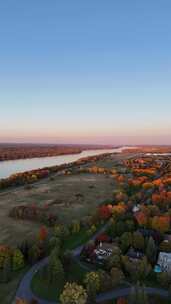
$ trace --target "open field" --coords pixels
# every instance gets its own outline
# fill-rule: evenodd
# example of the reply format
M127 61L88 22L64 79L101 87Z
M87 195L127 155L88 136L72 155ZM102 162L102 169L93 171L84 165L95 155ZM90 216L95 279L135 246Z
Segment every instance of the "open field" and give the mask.
M39 206L43 206L46 204L50 205L51 214L57 214L59 219L66 223L67 223L73 219L79 218L84 215L90 214L98 204L102 203L104 200L112 198L112 192L115 186L113 179L104 175L86 174L76 174L78 175L62 176L54 176L54 180L46 179L34 184L30 190L26 189L23 187L16 188L6 191L0 192L0 206L1 210L0 217L0 226L1 232L0 239L0 243L15 245L25 238L29 238L37 232L41 224L23 220L16 220L9 217L9 212L13 206L35 204Z
M46 205L50 206L50 212L58 216L59 221L63 223L69 223L72 219L76 219L86 215L91 214L97 205L103 203L106 199L110 200L112 197L112 193L115 189L115 183L112 177L104 175L81 173L82 174L77 173L72 175L64 175L56 173L52 177L43 179L31 185L31 189L27 189L26 187L22 186L0 191L0 227L1 231L0 240L0 244L5 244L14 245L19 244L24 239L30 238L36 234L41 224L39 223L29 221L10 218L9 213L12 208L16 206L27 205L35 205L43 208ZM102 160L98 160L93 162L88 162L82 167L90 167L97 166L109 169L115 168L119 171L123 169L122 160L133 156L133 154L114 154L105 156Z

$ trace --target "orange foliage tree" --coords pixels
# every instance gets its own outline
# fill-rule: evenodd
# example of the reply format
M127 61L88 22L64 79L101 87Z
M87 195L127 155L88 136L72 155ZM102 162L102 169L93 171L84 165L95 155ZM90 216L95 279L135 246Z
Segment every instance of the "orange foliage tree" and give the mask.
M152 196L152 202L155 204L160 204L162 201L162 196L160 194L154 193Z
M117 304L127 304L128 303L126 299L124 298L120 298L118 299L117 300Z
M99 207L99 215L102 220L105 220L110 218L111 214L111 209L106 205L102 205L104 206Z
M139 225L144 226L148 225L147 224L147 217L145 213L141 211L140 211L136 213L135 212L135 217Z
M167 232L170 228L170 217L166 215L162 216L154 216L152 219L152 228L159 231L159 232L163 233Z
M39 240L41 241L45 241L47 237L48 232L47 231L46 227L44 226L42 226L39 231Z
M113 206L112 211L113 214L124 214L126 210L126 207L124 203L120 203L117 205Z

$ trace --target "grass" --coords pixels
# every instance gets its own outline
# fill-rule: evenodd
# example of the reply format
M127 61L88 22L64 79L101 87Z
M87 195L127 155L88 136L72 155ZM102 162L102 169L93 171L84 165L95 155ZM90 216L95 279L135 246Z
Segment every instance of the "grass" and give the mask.
M67 250L71 250L85 243L89 240L90 236L88 235L86 230L80 230L80 232L75 235L75 234L72 235L68 237L64 243L64 250L69 249Z
M15 295L15 292L20 282L20 281L25 273L27 272L29 267L25 267L22 271L15 273L13 273L13 276L11 280L8 284L0 284L0 303L5 304L11 304L13 299Z
M77 234L73 234L68 237L65 241L64 244L64 250L74 250L72 249L79 247L77 246L81 246L81 245L86 243L87 242L88 242L91 237L91 235L87 234L87 230L85 229L81 229ZM98 231L102 226L103 228L104 223L102 223L96 226L96 231Z
M0 229L1 233L0 238L0 244L6 244L12 246L16 246L20 244L24 239L32 239L38 232L42 225L41 223L22 220L18 220L11 218L8 216L11 209L16 206L37 204L35 205L42 207L47 204L49 205L49 213L57 215L59 222L66 224L70 224L72 220L76 220L93 213L97 206L107 199L111 201L113 191L115 188L114 180L103 175L85 174L77 174L69 176L54 176L54 180L45 179L36 183L32 189L28 190L23 187L14 188L7 191L0 191L0 206L1 210L0 217ZM78 193L82 196L78 198Z
M31 239L37 234L41 224L22 220L16 220L8 217L9 210L13 207L17 205L34 203L35 202L39 205L43 205L47 202L51 204L57 199L59 199L59 204L55 205L52 204L52 209L53 213L58 212L59 218L63 218L66 223L74 219L79 219L83 216L89 214L95 210L96 206L106 199L111 197L114 186L113 180L104 176L81 174L83 175L69 176L62 176L56 177L54 181L43 180L34 185L32 189L28 190L23 187L14 188L7 191L0 191L0 207L2 211L0 215L0 228L1 232L0 239L0 244L7 244L13 246L20 244L23 240L23 234L25 239ZM7 284L0 284L0 303L5 304L11 304L11 300L14 296L18 285L24 273L22 272L14 275L16 276ZM64 247L70 250L88 241L90 236L87 235L86 230L82 230L75 236L71 235L66 241ZM74 196L78 193L83 194L83 198L79 200ZM90 185L95 185L95 188L90 189ZM56 292L55 285L52 289ZM68 205L64 204L69 201Z
M32 292L39 297L46 300L51 301L57 301L63 289L64 285L63 283L59 281L58 284L47 284L47 283L42 277L40 273L38 272L33 278L31 285ZM87 271L80 266L77 262L73 260L70 266L65 278L65 282L75 282L82 283L87 272Z

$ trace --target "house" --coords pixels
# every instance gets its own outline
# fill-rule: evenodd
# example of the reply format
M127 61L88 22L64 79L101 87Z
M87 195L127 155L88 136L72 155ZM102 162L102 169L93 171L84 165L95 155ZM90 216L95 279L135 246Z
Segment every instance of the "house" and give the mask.
M167 242L171 242L171 234L165 234L164 237L164 241Z
M100 262L98 261L103 262L111 256L113 252L117 250L117 251L119 250L117 246L115 244L109 243L103 243L101 242L96 248L94 251L94 253L96 257L96 261L98 262Z
M143 238L148 238L152 237L157 244L159 244L161 241L162 240L161 235L160 233L154 230L145 228L139 228L138 231L139 232L145 237Z
M141 251L135 250L132 246L127 253L126 255L128 256L131 261L137 261L143 258L144 256L144 255Z
M139 211L140 211L140 205L138 203L136 206L135 204L132 210L133 213L135 213Z
M112 243L102 242L97 243L99 244L89 245L89 244L85 246L84 247L82 251L80 256L86 261L92 263L94 263L103 264L107 258L108 259L111 256L114 251L116 252L120 251L120 250L116 244Z
M162 271L163 272L167 272L171 273L171 253L161 252L159 254L157 265L159 265Z

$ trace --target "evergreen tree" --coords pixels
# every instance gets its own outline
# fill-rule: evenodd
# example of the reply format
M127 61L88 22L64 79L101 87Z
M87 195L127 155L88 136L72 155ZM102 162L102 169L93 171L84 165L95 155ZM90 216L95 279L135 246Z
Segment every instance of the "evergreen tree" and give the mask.
M36 263L40 256L40 250L37 244L34 245L30 248L28 252L29 262L32 264Z
M24 266L24 257L22 253L19 249L16 249L13 254L12 261L12 267L14 271L16 271L22 269Z
M49 264L47 268L47 273L48 283L54 283L54 281L57 285L59 281L61 286L62 285L61 282L64 282L64 271L63 266L59 258L55 253L55 251L53 251L50 257Z
M11 258L9 257L7 257L4 262L2 273L2 281L6 283L10 281L11 277L12 268L11 267Z
M100 277L98 272L91 272L87 273L87 274L85 278L85 283L87 292L89 299L92 302L90 303L94 303L96 296L97 293L100 289Z
M137 279L138 277L139 281L143 281L147 278L150 273L152 269L150 262L149 264L147 259L148 258L144 257L143 258L139 263L137 266Z
M60 250L61 246L61 241L59 237L57 237L53 236L50 240L49 242L49 246L50 250L54 250L52 249L57 248Z
M128 303L131 304L147 304L149 303L147 293L146 295L145 288L140 286L138 282L138 284L136 286L131 289L131 292L128 298Z
M133 235L133 247L137 249L138 250L144 250L145 244L145 240L143 236L140 232L134 232Z
M148 241L146 251L146 255L150 263L151 262L152 264L156 262L157 249L155 243L154 239L151 236Z

